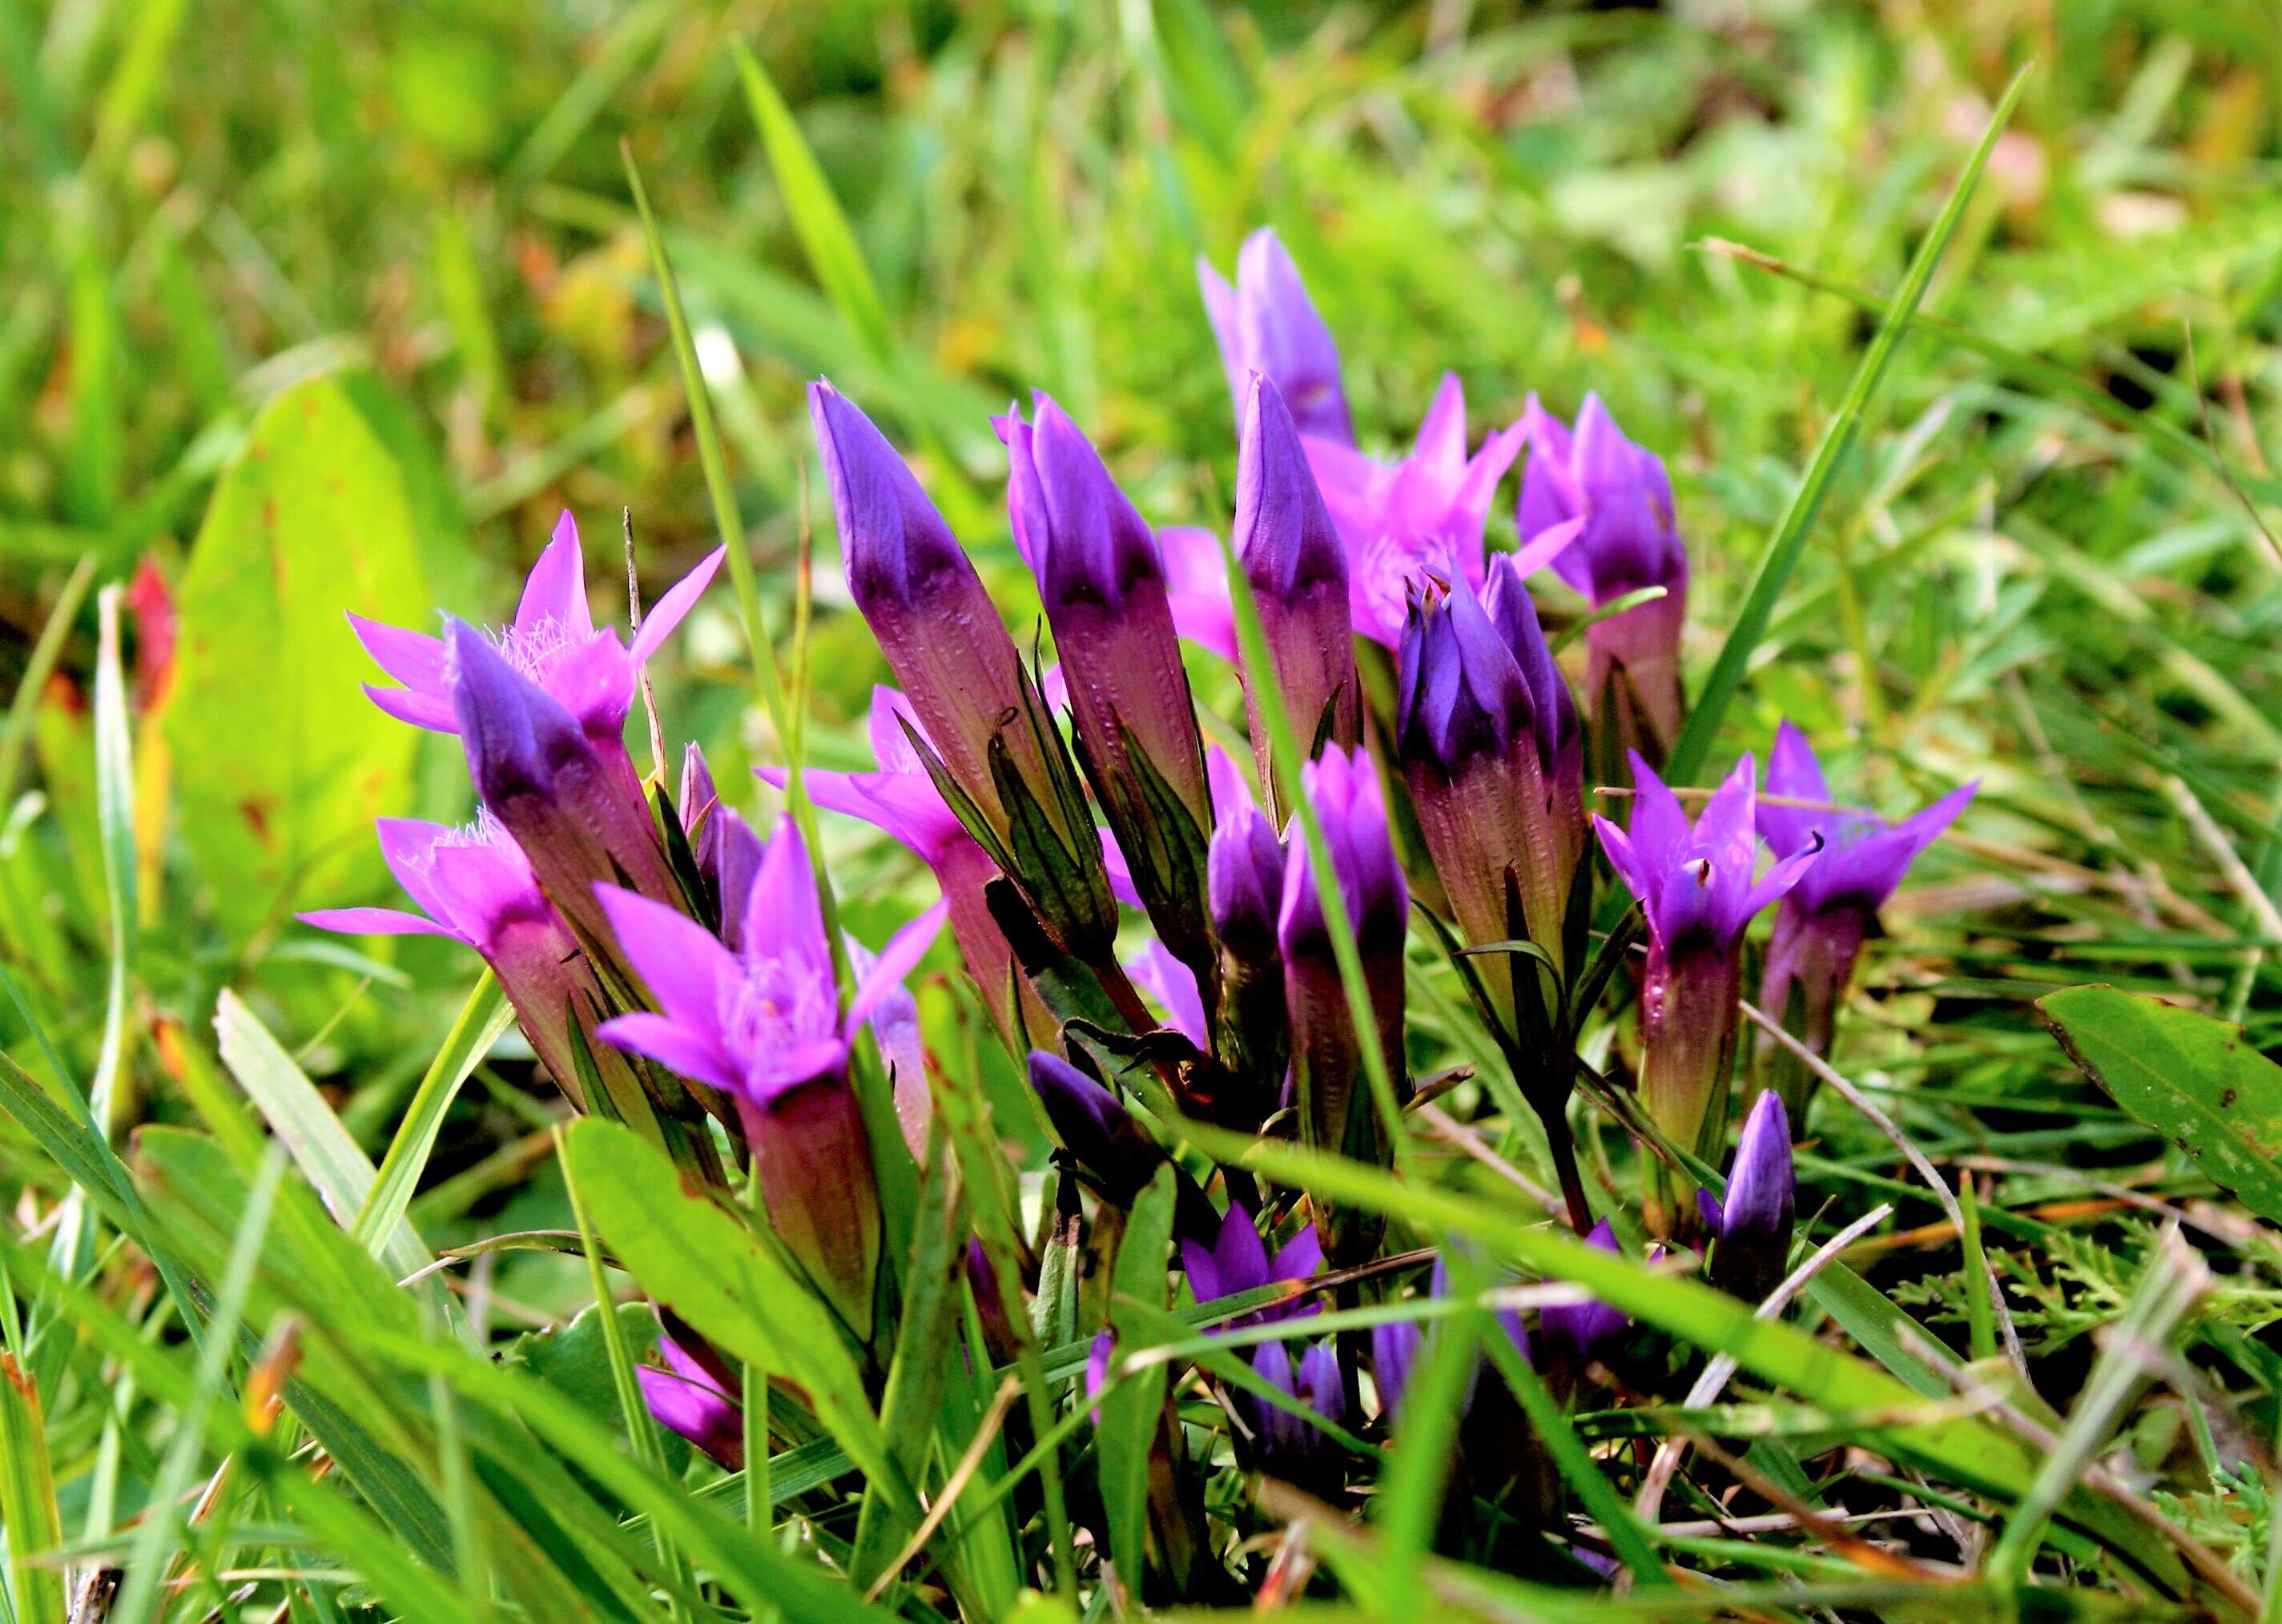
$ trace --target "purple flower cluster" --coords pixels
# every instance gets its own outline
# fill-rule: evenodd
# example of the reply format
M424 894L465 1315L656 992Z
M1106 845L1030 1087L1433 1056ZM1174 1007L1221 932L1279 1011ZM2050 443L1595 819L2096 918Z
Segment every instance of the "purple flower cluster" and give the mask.
M1233 283L1199 267L1237 421L1232 534L1153 526L1077 422L1044 393L993 420L1007 459L1005 533L1035 582L1044 623L1026 651L916 473L861 408L821 380L808 395L850 593L896 685L871 692L868 770L805 772L812 803L881 830L926 866L942 894L878 950L833 937L815 856L789 814L758 831L726 802L693 745L672 796L635 768L625 736L641 671L718 568L718 552L663 597L630 641L593 623L575 530L566 514L505 628L446 621L440 638L356 621L354 633L398 685L370 691L391 715L461 738L478 809L468 828L384 819L381 849L417 912L352 907L305 916L329 930L443 935L474 947L498 978L542 1063L578 1106L627 1120L717 1192L744 1172L757 1217L881 1379L897 1304L881 1185L928 1156L931 1095L908 977L946 922L989 1022L1023 1072L1053 1156L1036 1312L1016 1263L964 1246L974 1361L1010 1363L1053 1314L1073 1356L1103 1317L1076 1236L1113 1247L1146 1192L1172 1181L1175 1255L1198 1307L1285 1287L1238 1311L1215 1360L1244 1462L1334 1498L1346 1492L1347 1429L1395 1428L1432 1329L1386 1313L1367 1338L1312 1338L1321 1301L1392 1305L1386 1213L1333 1164L1395 1165L1417 1056L1448 1036L1452 998L1412 999L1412 974L1448 976L1542 1121L1573 1227L1595 1249L1644 1243L1629 1217L1595 1221L1567 1128L1580 1047L1608 988L1637 988L1636 1070L1649 1236L1702 1250L1719 1288L1758 1301L1781 1280L1797 1226L1791 1133L1805 1123L1809 1074L1766 1052L1722 1195L1695 1189L1686 1169L1723 1161L1737 1085L1738 1011L1753 920L1774 906L1759 996L1813 1054L1826 1053L1865 941L1907 866L1972 798L1969 785L1897 825L1832 803L1814 754L1786 722L1762 795L1748 754L1691 816L1656 770L1680 731L1688 568L1668 474L1589 394L1570 424L1537 402L1474 444L1459 379L1445 376L1407 452L1382 457L1358 437L1334 340L1279 241L1264 230L1244 244ZM640 1385L656 1420L732 1468L744 1449L736 1369L671 1318ZM1564 1395L1626 1353L1626 1318L1590 1299L1496 1316L1498 1330ZM1520 1411L1478 1371L1466 1396L1477 1493L1523 1481ZM1183 1522L1181 1427L1166 1423L1149 1465L1151 1559L1176 1566ZM1295 1184L1261 1183L1245 1157L1213 1164L1190 1120L1297 1142ZM1586 601L1580 707L1529 584L1546 568ZM1589 816L1587 761L1629 762L1628 816ZM857 1039L869 1026L896 1110L860 1094ZM1489 538L1500 487L1523 455L1511 547ZM1596 892L1598 855L1638 905L1638 931ZM1417 1313L1440 1318L1453 1261L1439 1257ZM1102 1331L1085 1363L1088 1396L1108 1380L1114 1349ZM1248 598L1262 636L1238 648L1236 608ZM1280 711L1302 749L1269 739Z

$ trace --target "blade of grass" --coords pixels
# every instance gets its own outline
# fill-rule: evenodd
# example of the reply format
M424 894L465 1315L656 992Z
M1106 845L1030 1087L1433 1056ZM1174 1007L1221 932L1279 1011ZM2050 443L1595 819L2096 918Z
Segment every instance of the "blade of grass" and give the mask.
M24 747L28 740L39 702L96 573L97 560L92 553L82 555L63 585L20 673L17 691L10 702L4 723L0 725L0 806L12 795Z
M15 1624L66 1624L63 1573L42 1558L62 1546L62 1528L43 1412L37 1387L13 1354L0 1354L0 1522L7 1535L7 1581L14 1599Z
M427 1164L445 1116L468 1077L514 1021L514 1012L495 979L486 970L470 994L446 1041L424 1075L350 1227L353 1234L379 1255L379 1246L405 1223L411 1199Z
M2021 96L2033 64L2017 72L1931 228L1921 242L1901 285L1763 553L1752 584L1666 765L1669 781L1691 784L1700 775L1725 715L1742 683L1840 466L1850 452L1860 429L1861 419L1913 317L1991 154Z

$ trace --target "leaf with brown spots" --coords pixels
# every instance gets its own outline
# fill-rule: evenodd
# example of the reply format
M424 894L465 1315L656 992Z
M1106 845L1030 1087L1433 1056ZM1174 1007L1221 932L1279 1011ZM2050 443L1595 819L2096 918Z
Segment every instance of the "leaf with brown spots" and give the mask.
M385 885L369 827L373 816L406 809L417 734L371 707L359 684L377 678L343 618L348 609L388 623L430 628L434 615L420 564L415 511L402 468L338 379L322 375L297 384L271 401L252 427L245 449L221 476L181 584L179 662L163 725L176 764L181 828L223 928L238 940L298 907L376 900Z
M2241 1028L2154 999L2095 986L2060 991L2038 1001L2038 1007L2065 1051L2119 1106L2188 1155L2206 1175L2263 1218L2282 1224L2282 1170L2276 1158L2282 1143L2282 1067L2265 1058L2247 1039Z

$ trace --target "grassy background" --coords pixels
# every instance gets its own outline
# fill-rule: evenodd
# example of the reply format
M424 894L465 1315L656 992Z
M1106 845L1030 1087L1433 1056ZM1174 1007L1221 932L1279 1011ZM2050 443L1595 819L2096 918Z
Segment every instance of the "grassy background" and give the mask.
M1896 905L1850 1025L1847 1058L1937 1160L1993 1156L1991 1203L2022 1209L2081 1190L2087 1168L2160 1195L2208 1192L2066 1065L2026 1001L2051 987L2105 979L2247 1018L2262 1045L2277 1041L2278 561L2268 537L2282 271L2282 33L2264 4L1681 4L1658 11L1436 4L1208 8L1198 0L1049 6L345 4L0 0L0 659L7 966L25 1004L0 1003L0 1041L39 1070L27 1008L81 1076L124 1010L118 1072L136 1117L181 1118L221 987L252 998L371 1146L381 1145L468 984L465 955L416 945L374 961L286 924L287 906L381 899L369 868L321 900L291 875L256 896L175 812L205 764L167 738L155 620L132 618L138 939L115 994L90 715L98 620L86 588L136 571L179 584L216 476L282 386L320 372L345 376L405 472L411 565L428 599L493 619L566 504L600 558L628 508L653 592L709 546L713 524L619 152L641 167L692 312L772 615L782 624L811 464L801 385L826 372L899 436L975 551L1012 582L990 412L1028 387L1049 389L1089 428L1152 520L1224 525L1234 460L1228 402L1191 267L1265 221L1285 234L1341 345L1365 442L1406 439L1443 368L1463 376L1477 422L1510 420L1532 390L1565 414L1591 390L1671 466L1697 576L1689 653L1700 676L1876 320L1852 303L1705 245L1725 238L1844 283L1890 290L2014 69L2038 66L1924 307L1981 342L1922 329L1905 343L1783 600L1719 753L1764 746L1783 714L1815 738L1840 789L1894 809L1977 776L1983 798ZM508 1057L457 1108L416 1217L431 1240L567 1222L533 1103ZM677 731L705 739L725 779L779 750L749 695L729 594L717 591L661 675ZM855 231L865 277L819 274L737 82L734 39L765 62ZM2146 1234L2085 1257L2027 1248L2014 1262L2023 1332L2049 1359L2088 1358L2082 1334L2115 1317ZM812 756L854 765L876 659L828 564L819 570ZM842 831L835 852L866 939L924 891L899 853ZM384 809L458 816L449 752L396 756L369 793ZM543 1320L578 1300L583 1270L524 1258L492 1277L497 1303ZM1854 1200L1892 1157L1837 1129L1822 1193ZM333 650L276 667L278 689L368 676L344 631ZM1956 1285L1902 1249L1899 1295L1946 1319ZM56 1172L11 1130L0 1181L53 1191ZM307 832L321 854L365 838L354 808ZM2229 1318L2255 1330L2277 1299L2246 1281ZM23 682L61 600L52 677Z

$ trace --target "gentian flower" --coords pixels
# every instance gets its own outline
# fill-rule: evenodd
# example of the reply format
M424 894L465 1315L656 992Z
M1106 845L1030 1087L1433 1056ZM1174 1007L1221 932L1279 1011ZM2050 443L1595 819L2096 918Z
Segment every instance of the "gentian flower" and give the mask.
M811 420L832 491L850 593L872 630L930 750L995 844L992 855L1021 886L1048 930L1067 950L1090 962L1106 953L1117 924L1083 796L1039 694L970 561L898 454L863 413L820 380L809 387Z
M1362 700L1347 623L1349 586L1346 554L1308 462L1298 429L1275 383L1265 376L1254 378L1244 398L1236 491L1235 545L1259 609L1272 670L1245 673L1252 734L1262 784L1273 781L1266 732L1254 692L1257 682L1273 680L1279 687L1291 723L1305 749L1320 735L1341 749L1353 749L1361 739Z
M1566 975L1582 847L1581 754L1572 704L1510 559L1500 557L1488 572L1498 615L1493 619L1463 580L1415 595L1400 660L1396 741L1421 830L1462 935L1472 946L1519 939L1533 941L1549 958L1556 983ZM1475 961L1486 990L1510 1032L1518 1034L1515 1006L1525 961L1505 955ZM1538 993L1548 1016L1557 1003L1557 985Z
M1294 834L1287 856L1277 924L1302 1142L1310 1147L1385 1167L1393 1152L1370 1096L1362 1056L1303 840ZM1368 754L1330 748L1303 769L1301 789L1322 821L1338 885L1356 938L1386 1065L1399 1094L1407 1087L1404 1052L1404 947L1409 894L1390 838L1379 787ZM1367 1257L1384 1226L1382 1217L1315 1200L1327 1255L1341 1266Z
M1424 570L1480 589L1486 568L1485 526L1497 484L1521 449L1526 429L1519 422L1491 436L1479 452L1468 458L1463 387L1454 374L1446 375L1409 455L1388 464L1323 438L1305 443L1318 487L1347 549L1353 630L1393 650L1399 646L1409 594ZM1570 537L1540 537L1516 560L1525 576L1556 555Z
M1755 879L1756 763L1747 754L1691 825L1679 801L1637 752L1632 759L1635 793L1629 833L1602 816L1594 821L1610 862L1642 904L1649 944L1640 1012L1643 1050L1639 1096L1649 1115L1675 1144L1709 1160L1724 1137L1735 1043L1743 933L1752 917L1797 884L1820 849L1817 840L1780 860L1763 878ZM1682 1193L1666 1188L1649 1216L1658 1227L1680 1221L1675 1204Z
M446 630L446 683L478 798L525 854L539 884L592 951L606 951L611 935L591 889L599 881L614 880L663 905L681 906L681 892L668 866L656 823L620 739L591 734L570 708L511 662L486 635L455 619ZM624 978L613 961L605 979L614 986Z
M1375 1326L1371 1333L1374 1380L1381 1418L1391 1420L1398 1412L1420 1355L1424 1351L1430 1334L1417 1320ZM1526 1362L1534 1366L1531 1343L1518 1311L1510 1308L1495 1310L1493 1316ZM1437 1256L1426 1295L1429 1300L1444 1299L1450 1294L1446 1260ZM1479 1375L1479 1364L1469 1380L1467 1404L1470 1408Z
M1050 397L1034 395L1034 423L1013 413L995 421L1010 455L1009 508L1015 540L1034 569L1055 640L1083 761L1145 905L1166 945L1203 978L1215 973L1204 904L1204 845L1214 821L1201 738L1168 603L1163 563L1152 530L1117 487L1091 444Z
M1199 1305L1282 1282L1306 1280L1321 1270L1323 1257L1313 1223L1300 1229L1269 1258L1252 1212L1240 1202L1232 1200L1220 1220L1219 1230L1209 1244L1198 1238L1184 1238L1181 1243L1182 1262ZM1228 1322L1227 1328L1310 1316L1319 1311L1319 1303L1275 1305Z
M1083 1386L1085 1396L1089 1402L1096 1399L1108 1382L1114 1346L1112 1332L1106 1328L1097 1334L1090 1345L1084 1373ZM1091 1419L1098 1427L1102 1418L1097 1404L1091 1411Z
M1596 720L1610 721L1609 704L1617 705L1614 723L1626 744L1659 761L1678 737L1683 710L1679 661L1688 581L1688 561L1678 532L1670 482L1660 460L1626 438L1595 395L1587 396L1572 433L1531 396L1522 422L1531 447L1517 508L1517 526L1525 552L1549 537L1572 537L1553 549L1550 560L1556 574L1598 607L1644 587L1661 586L1666 594L1588 628L1588 694Z
M700 746L692 741L685 749L677 812L707 893L712 913L724 943L734 952L740 948L747 903L765 852L764 843L740 815L722 803Z
M711 1373L669 1335L661 1334L656 1345L665 1368L639 1365L634 1372L644 1400L653 1418L729 1470L741 1470L744 1459L742 1407L726 1395Z
M1618 1340L1630 1328L1632 1322L1623 1312L1595 1298L1575 1303L1547 1305L1540 1310L1539 1324L1549 1349L1566 1357L1574 1371L1581 1371L1593 1361L1607 1362ZM1603 1218L1587 1234L1585 1244L1615 1255L1621 1250L1611 1223Z
M604 1040L729 1094L738 1106L752 1150L763 1203L780 1238L861 1342L870 1340L881 1223L872 1149L847 1072L850 1032L874 1011L923 954L943 917L940 903L896 934L842 1012L810 859L788 817L768 843L748 902L739 951L734 952L687 916L617 886L596 887L620 948L655 993L660 1011L621 1015L602 1026Z
M934 874L949 909L948 921L964 962L1002 1034L1019 1053L1028 1050L1021 1034L1052 1032L1058 1026L1024 977L985 900L985 886L1001 872L943 800L912 739L933 748L933 740L903 695L884 685L873 689L867 728L877 769L871 772L834 772L808 769L803 776L807 793L815 805L872 824L912 852ZM763 781L781 789L788 779L784 769L765 767L755 769Z
M1197 267L1201 290L1227 375L1231 398L1239 419L1245 414L1249 383L1254 375L1271 379L1286 400L1301 431L1339 445L1353 445L1354 435L1335 341L1310 300L1294 264L1272 228L1253 231L1240 248L1234 287L1200 257Z
M1324 1432L1306 1419L1258 1398L1244 1394L1239 1400L1243 1414L1254 1431L1260 1469L1278 1477L1318 1489L1337 1488L1342 1451ZM1262 1343L1252 1357L1254 1373L1279 1391L1300 1401L1334 1426L1344 1426L1347 1418L1344 1389L1334 1345L1328 1340L1310 1345L1299 1358L1295 1379L1292 1355L1283 1342Z
M628 646L615 630L597 630L592 622L578 529L566 510L527 579L514 622L491 634L505 660L572 714L583 731L601 746L622 743L623 727L636 692L639 669L683 620L726 555L718 547L655 603ZM365 691L382 711L416 726L446 733L462 731L451 688L446 645L439 638L375 623L351 614L348 622L369 653L402 688L366 685Z
M1028 1059L1030 1083L1072 1166L1110 1205L1128 1210L1164 1160L1164 1153L1110 1090L1061 1057L1044 1051L1033 1051Z
M1252 1103L1253 1126L1266 1117L1283 1080L1289 1055L1289 1033L1278 935L1278 917L1285 867L1285 853L1272 824L1231 769L1229 788L1215 787L1222 816L1207 851L1207 900L1220 953L1222 994L1215 1051Z
M540 889L522 851L496 819L479 809L473 824L457 829L411 819L382 819L376 825L384 860L421 913L371 907L315 910L297 916L319 929L360 934L436 933L473 947L493 971L541 1063L573 1102L587 1110L570 1026L580 1026L598 1075L618 1107L639 1123L648 1110L642 1087L621 1056L592 1041L604 1001L602 988L572 933Z
M1727 1179L1724 1201L1704 1189L1697 1192L1699 1208L1714 1245L1710 1266L1713 1285L1748 1302L1759 1302L1781 1280L1795 1226L1796 1176L1788 1116L1779 1093L1763 1090L1748 1115Z
M1168 526L1156 531L1165 574L1168 600L1176 631L1181 638L1233 663L1239 658L1231 599L1219 542L1212 530L1196 527Z
M1821 839L1822 854L1779 908L1766 959L1759 1007L1818 1055L1829 1054L1836 1013L1851 982L1863 941L1876 927L1878 912L1915 859L1971 801L1978 783L1966 785L1898 824L1890 825L1867 810L1828 808L1829 792L1819 762L1804 736L1786 720L1780 727L1769 763L1768 794L1815 806L1758 804L1757 827L1772 849L1786 857ZM1768 1044L1769 1076L1782 1089L1794 1120L1802 1127L1814 1079L1785 1050Z

